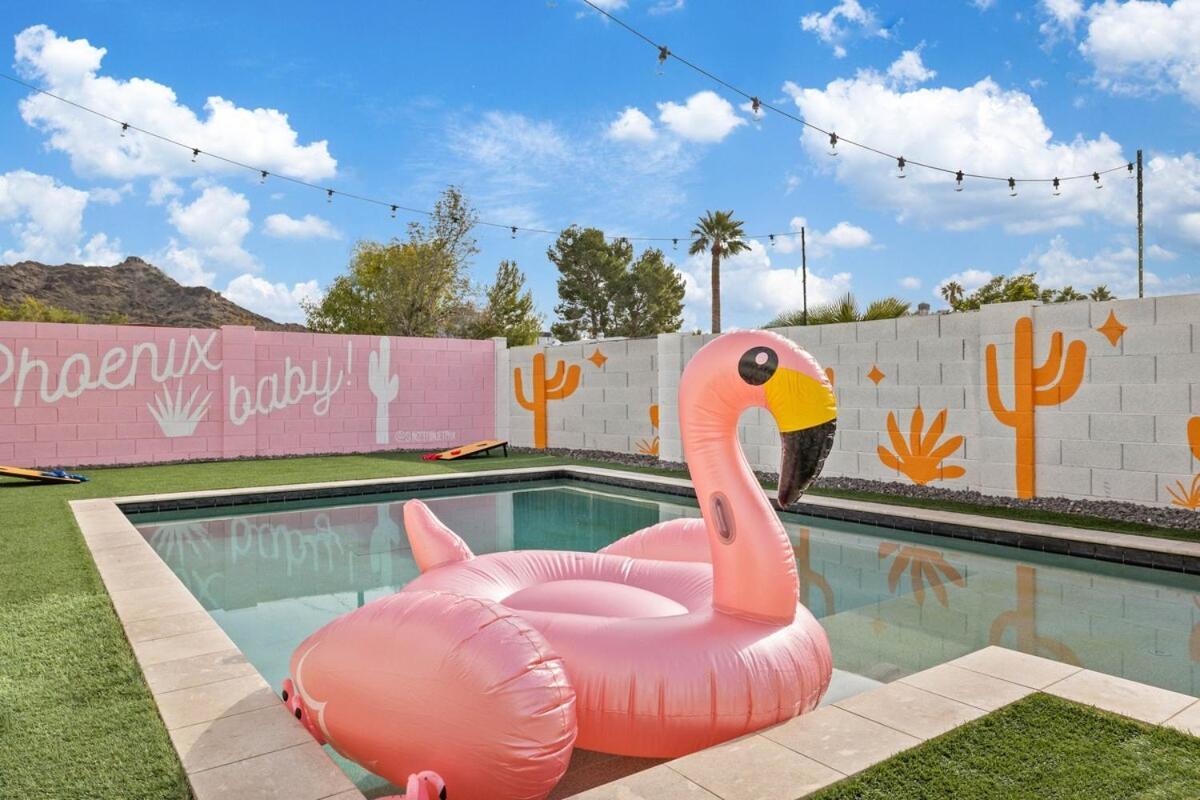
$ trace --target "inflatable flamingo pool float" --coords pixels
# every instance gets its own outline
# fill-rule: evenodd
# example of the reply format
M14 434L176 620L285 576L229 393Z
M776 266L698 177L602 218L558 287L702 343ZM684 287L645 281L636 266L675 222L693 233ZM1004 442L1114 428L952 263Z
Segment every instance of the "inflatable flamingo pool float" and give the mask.
M632 756L672 758L781 722L815 707L831 679L832 658L824 630L800 601L792 545L739 447L736 424L745 409L764 406L782 431L779 504L790 505L818 473L832 444L836 414L833 390L817 363L794 343L770 332L750 331L721 335L702 348L685 368L680 385L680 420L684 448L703 519L663 523L628 536L600 553L513 551L476 556L417 499L404 506L405 528L421 575L397 594L354 611L313 634L293 654L290 708L322 740L385 778L428 767L442 775L450 798L543 798L566 769L572 746Z

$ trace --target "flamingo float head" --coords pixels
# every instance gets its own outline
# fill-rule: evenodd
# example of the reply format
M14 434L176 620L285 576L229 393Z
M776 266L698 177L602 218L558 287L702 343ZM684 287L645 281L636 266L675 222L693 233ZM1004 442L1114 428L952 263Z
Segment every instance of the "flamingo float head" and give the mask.
M809 354L792 341L769 331L740 331L726 334L705 346L688 366L683 379L691 396L699 398L700 410L711 422L736 426L739 415L748 407L763 407L772 415L780 431L782 448L778 498L781 507L792 504L817 476L833 444L837 415L836 398L827 376Z

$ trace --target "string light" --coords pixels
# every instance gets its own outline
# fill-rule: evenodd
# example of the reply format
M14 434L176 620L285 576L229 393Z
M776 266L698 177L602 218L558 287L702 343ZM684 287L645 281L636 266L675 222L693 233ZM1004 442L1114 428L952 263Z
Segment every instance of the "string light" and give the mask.
M1058 177L1053 178L1053 196L1061 196L1060 181Z
M964 174L962 170L958 170L955 177L956 181L956 185L955 192L962 192L964 187L963 186Z
M759 115L761 107L761 100L756 96L751 98L752 113L757 117Z
M678 239L673 237L672 242L673 246L673 250L677 250L678 248Z
M125 138L126 134L130 127L128 123L122 123L121 134L121 138Z
M1127 165L1127 179L1132 180L1135 178L1134 171L1134 163L1130 161Z
M901 179L906 178L905 171L906 161L904 156L900 156L897 161L899 170L897 177Z
M769 234L769 239L771 247L775 247L775 234Z
M1103 188L1101 181L1100 174L1097 172L1093 172L1093 180L1095 184L1095 188L1098 190Z
M391 213L391 219L396 219L397 207L396 205L391 205L390 209Z
M327 197L327 203L331 204L333 199L334 191L333 189L326 189Z
M829 135L830 149L827 155L836 156L838 155L837 146L839 140L836 132L831 132Z
M664 45L660 45L657 59L658 63L657 74L661 76L664 72L665 63L671 55L669 48Z
M1008 177L1008 184L1010 192L1010 197L1017 197L1016 183L1015 179L1012 177Z
M197 159L201 152L198 148L192 148L192 154L191 163L197 163Z
M260 185L265 184L266 179L269 173L265 170L261 170L260 173L260 182L259 180Z
M511 234L511 238L515 240L516 239L518 230L517 226L511 226L510 228Z

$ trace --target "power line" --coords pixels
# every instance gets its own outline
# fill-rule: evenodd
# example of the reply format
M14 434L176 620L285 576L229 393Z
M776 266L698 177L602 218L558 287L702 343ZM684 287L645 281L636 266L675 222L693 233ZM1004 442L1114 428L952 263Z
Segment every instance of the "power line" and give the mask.
M742 89L673 51L666 45L655 42L652 38L590 0L582 0L586 5L657 50L660 65L668 59L673 59L701 75L749 101L756 115L759 109L765 109L829 137L834 156L838 144L845 144L871 152L896 162L902 176L905 166L915 166L955 176L957 183L961 185L964 178L1006 182L1011 186L1015 183L1053 183L1057 189L1057 183L1065 181L1091 179L1099 186L1101 176L1124 169L1133 175L1133 162L1128 162L1112 168L1077 175L1040 178L1020 178L971 172L960 169L953 169L907 158L901 154L894 154L867 144L847 138L831 130L827 130Z

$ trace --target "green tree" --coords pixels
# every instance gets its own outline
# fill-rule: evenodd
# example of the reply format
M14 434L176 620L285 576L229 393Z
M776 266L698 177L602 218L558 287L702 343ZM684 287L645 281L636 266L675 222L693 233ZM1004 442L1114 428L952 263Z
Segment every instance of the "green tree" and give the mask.
M1088 294L1088 298L1093 301L1107 301L1116 299L1115 297L1106 285L1102 284L1097 286Z
M1023 301L1035 301L1041 299L1041 289L1034 279L1034 273L1012 275L1011 277L997 275L952 306L955 311L976 310L985 304Z
M861 310L856 299L852 293L848 292L833 302L810 309L808 315L808 325L828 324L898 318L907 314L911 305L910 302L891 296L872 301L865 310ZM795 310L781 314L766 324L766 328L799 326L804 324L803 310Z
M6 305L0 300L0 321L50 322L61 323L87 323L91 321L87 316L76 312L50 305L26 295L21 301Z
M749 244L744 240L743 222L733 219L733 211L708 211L697 222L690 234L694 237L688 252L693 255L709 252L711 256L712 333L721 333L721 309L720 264L721 260L749 249Z
M544 319L536 312L532 292L526 288L525 277L514 261L505 260L500 262L495 280L486 291L487 301L472 329L472 338L489 338L504 335L509 347L528 345L536 343Z
M626 279L620 302L620 335L632 337L643 337L677 331L681 328L685 286L679 273L666 259L663 252L655 247L643 252L632 266Z
M953 309L963 298L964 294L964 288L958 281L948 281L941 287L940 291L942 296Z
M410 336L462 335L479 314L470 303L471 289L466 270L470 257L478 251L471 231L478 217L458 188L451 185L443 192L427 222L409 224L407 242L396 239L386 243L362 240L355 246L347 273L337 277L321 300L302 302L309 328L322 332Z
M621 239L607 241L601 229L572 226L562 232L547 252L547 257L560 270L557 285L560 302L554 307L559 320L551 328L553 335L561 341L575 341L581 339L620 335L622 311L622 294L626 291L628 266L632 259L632 248L628 241Z

